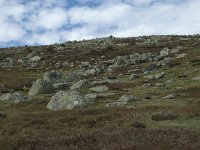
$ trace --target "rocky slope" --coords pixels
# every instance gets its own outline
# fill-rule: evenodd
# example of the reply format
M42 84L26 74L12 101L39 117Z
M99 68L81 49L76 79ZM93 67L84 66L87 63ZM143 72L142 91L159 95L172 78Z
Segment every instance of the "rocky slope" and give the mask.
M138 128L147 128L149 133L160 128L164 133L167 127L177 133L180 128L183 132L189 132L188 135L193 134L199 138L199 132L200 114L199 110L200 68L200 36L196 35L190 36L172 36L155 36L128 38L118 38L112 37L89 40L69 42L47 46L41 46L31 47L29 46L12 48L0 49L0 117L6 115L5 119L1 119L0 132L11 141L17 136L21 137L25 135L20 132L16 130L12 136L8 134L17 118L23 120L25 115L29 114L28 118L41 115L45 113L44 119L49 120L43 123L46 127L48 121L55 124L54 120L58 117L63 117L60 112L66 113L70 111L71 117L80 112L98 111L98 114L89 114L83 117L82 123L76 118L74 123L79 125L83 131L89 130L83 123L85 121L93 126L98 133L103 128L102 132L108 134L108 137L112 136L113 131L107 131L111 125L116 129L120 128L120 134L115 136L125 136L124 132L131 126L135 128L133 132L139 132ZM144 149L149 143L144 146L140 145L137 140L132 144L130 139L127 141L119 142L119 148L125 146L127 149L132 147ZM73 148L67 144L62 147L73 149L78 149L82 147L94 149L92 143L86 140L84 145L75 143ZM28 142L24 145L19 142L18 145L12 143L11 145L18 148L27 149L35 148L33 143ZM66 132L67 135L76 134L73 130L70 134L71 126L67 125L68 131L63 131L67 123L60 123L62 130L55 128L58 132ZM185 147L190 148L189 140L181 139L186 140L186 144L175 142L178 145L177 149ZM112 147L103 142L104 146L108 149L112 148L116 149L116 142L110 141ZM55 143L50 146L46 146L42 144L37 148L41 149L46 148L55 148ZM0 138L0 146L5 148L6 142ZM195 150L199 146L200 141L193 141ZM43 130L46 134L52 132L51 127ZM104 115L102 122L97 119L99 115ZM33 127L34 122L30 126L30 130L39 131ZM88 116L97 118L90 123L91 119L88 120ZM31 139L33 138L29 132L26 134ZM161 135L163 139L171 136ZM165 147L174 146L172 142ZM23 128L20 122L18 128ZM103 122L108 124L102 127ZM41 124L36 123L40 129ZM106 115L109 119L104 120ZM135 116L130 112L135 112ZM96 146L100 148L100 143ZM165 140L168 144L169 139ZM59 133L57 136L62 137ZM50 142L48 140L43 143ZM160 142L160 146L164 143ZM53 114L54 117L49 117ZM54 136L50 134L49 137Z

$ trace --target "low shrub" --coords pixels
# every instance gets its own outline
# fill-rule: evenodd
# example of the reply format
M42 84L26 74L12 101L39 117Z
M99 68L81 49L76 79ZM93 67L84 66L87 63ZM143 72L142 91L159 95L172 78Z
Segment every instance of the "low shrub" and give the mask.
M152 120L155 121L161 121L168 120L172 120L177 118L177 116L172 114L156 114L152 116Z
M135 128L146 128L146 124L145 124L141 122L136 121L132 123L131 126Z

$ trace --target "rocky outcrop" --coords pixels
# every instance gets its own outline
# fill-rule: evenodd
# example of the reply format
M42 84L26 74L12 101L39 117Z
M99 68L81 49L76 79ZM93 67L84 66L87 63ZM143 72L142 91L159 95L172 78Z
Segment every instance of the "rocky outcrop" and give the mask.
M93 104L93 101L80 93L81 92L75 91L71 91L63 92L65 91L60 91L54 95L51 99L47 106L46 107L50 110L55 110L68 109L79 108L83 108L88 107Z

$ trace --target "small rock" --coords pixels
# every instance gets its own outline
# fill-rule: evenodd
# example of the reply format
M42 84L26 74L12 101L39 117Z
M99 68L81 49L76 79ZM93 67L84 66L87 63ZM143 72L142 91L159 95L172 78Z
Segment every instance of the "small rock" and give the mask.
M165 57L169 55L170 51L171 50L167 47L163 48L160 52L160 56Z
M108 87L104 85L99 85L101 86L98 86L90 88L91 91L96 92L105 92L109 91L109 88Z
M90 94L86 94L85 97L91 99L96 99L97 98L97 94L92 93Z
M153 77L156 79L160 79L164 77L165 73L163 72L157 74Z
M172 99L176 98L176 94L170 94L168 95L161 98L163 99Z
M200 81L200 77L196 77L192 78L192 80L199 81Z
M149 65L143 69L143 72L155 70L157 69L157 65L155 64L151 64Z
M70 65L70 63L68 62L64 62L63 61L62 66L67 67L71 66Z
M68 83L54 83L53 86L56 90L62 90L67 88L71 85Z
M126 104L130 102L134 102L133 101L139 100L139 98L132 95L124 95L120 97L118 102L124 102L122 103Z
M188 55L185 53L182 54L179 54L175 57L178 58L182 58Z
M89 81L85 79L83 80L81 80L77 82L72 86L71 85L70 90L76 90L81 88L85 88L89 86Z
M30 59L36 56L37 55L37 51L34 51L28 55L27 58Z
M136 74L132 74L129 79L133 80L138 78L140 77Z
M30 59L31 62L37 62L42 59L41 58L40 56L36 56Z

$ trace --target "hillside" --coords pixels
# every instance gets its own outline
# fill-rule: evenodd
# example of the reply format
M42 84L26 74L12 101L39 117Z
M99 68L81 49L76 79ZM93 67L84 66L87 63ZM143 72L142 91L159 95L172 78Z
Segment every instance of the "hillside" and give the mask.
M79 41L72 41L63 43L44 46L33 46L1 48L0 52L0 149L4 150L13 150L17 149L24 150L42 150L46 149L51 150L57 149L58 150L70 149L75 150L83 149L128 150L136 149L147 150L174 150L178 149L183 150L198 150L200 146L200 51L200 35L183 36L173 35L166 35L164 36L149 36L126 38L121 38L111 37Z

